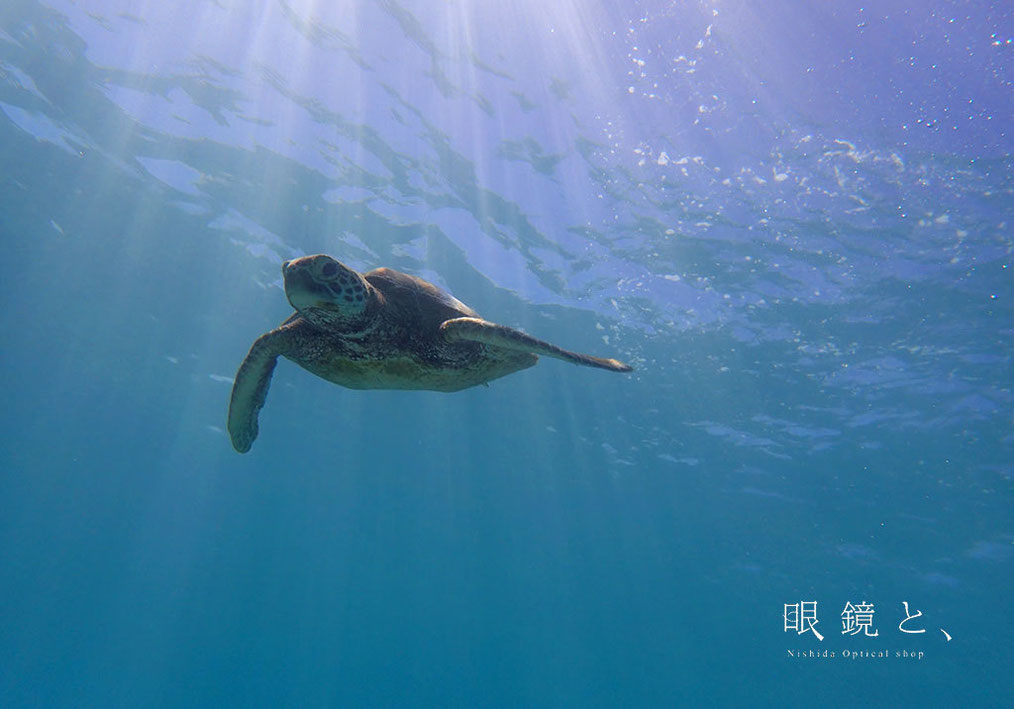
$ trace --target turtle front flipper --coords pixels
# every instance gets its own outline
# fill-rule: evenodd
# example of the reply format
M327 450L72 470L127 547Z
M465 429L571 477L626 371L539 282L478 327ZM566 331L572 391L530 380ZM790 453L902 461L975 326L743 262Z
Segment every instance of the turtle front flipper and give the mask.
M258 435L258 415L265 402L271 379L278 357L291 349L291 330L294 324L288 321L283 326L263 335L255 341L239 368L235 377L228 414L228 429L232 444L236 451L243 453L247 452Z
M631 372L632 367L615 359L608 359L572 352L533 337L519 330L489 322L478 318L463 317L444 321L439 328L449 341L471 341L511 350L545 355L580 365L600 368L620 372Z

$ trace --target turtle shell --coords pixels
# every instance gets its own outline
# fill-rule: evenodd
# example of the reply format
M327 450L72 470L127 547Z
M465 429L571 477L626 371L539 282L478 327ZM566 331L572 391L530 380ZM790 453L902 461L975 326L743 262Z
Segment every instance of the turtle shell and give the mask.
M387 268L379 268L364 274L364 278L384 297L384 311L389 320L400 322L415 330L426 332L435 332L444 321L462 317L480 317L474 310L452 296L425 280Z

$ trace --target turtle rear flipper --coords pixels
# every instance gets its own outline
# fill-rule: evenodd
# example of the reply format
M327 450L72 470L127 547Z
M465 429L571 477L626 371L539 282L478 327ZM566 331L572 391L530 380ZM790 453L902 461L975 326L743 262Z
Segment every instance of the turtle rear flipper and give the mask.
M256 340L237 371L234 381L228 414L228 430L234 449L241 453L247 452L258 435L258 414L264 404L278 356L289 350L290 331L294 324L288 322L282 326L265 334Z
M631 372L633 367L614 359L608 359L572 352L533 337L519 330L490 322L477 318L464 317L448 320L442 323L440 329L449 341L473 341L509 350L533 353L552 357L580 365L600 368L620 372Z

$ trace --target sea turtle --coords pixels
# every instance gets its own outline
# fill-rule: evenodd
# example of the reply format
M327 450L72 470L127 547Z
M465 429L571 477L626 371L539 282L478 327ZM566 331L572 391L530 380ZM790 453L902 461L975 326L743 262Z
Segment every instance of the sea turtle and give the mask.
M617 360L573 353L530 336L518 330L483 320L475 311L425 280L383 267L361 274L327 255L312 255L285 262L282 268L286 297L296 311L277 328L257 338L235 376L228 416L228 429L234 448L242 453L249 450L258 433L258 414L263 405L278 356L283 356L325 380L353 389L406 389L451 392L475 386L535 365L538 353L577 364L621 372L631 372L631 367Z

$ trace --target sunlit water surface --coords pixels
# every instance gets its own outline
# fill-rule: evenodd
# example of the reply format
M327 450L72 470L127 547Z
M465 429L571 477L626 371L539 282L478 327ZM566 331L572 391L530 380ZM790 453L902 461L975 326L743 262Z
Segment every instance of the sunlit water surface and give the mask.
M1011 8L995 3L460 2L11 2L0 7L0 294L0 431L0 702L5 706L886 706L1003 705L1012 700L1012 311ZM571 348L630 361L637 371L625 376L544 360L535 368L460 394L349 391L326 384L288 362L279 364L253 451L236 455L223 429L232 376L253 339L289 316L279 275L282 260L321 251L362 270L384 265L427 278L490 318ZM785 606L814 600L822 639L790 629ZM845 604L873 603L872 637L842 633Z

